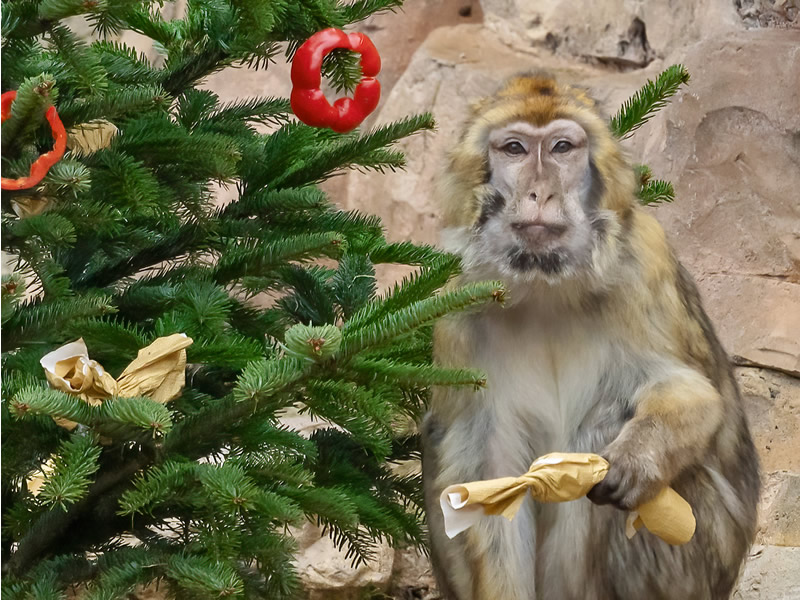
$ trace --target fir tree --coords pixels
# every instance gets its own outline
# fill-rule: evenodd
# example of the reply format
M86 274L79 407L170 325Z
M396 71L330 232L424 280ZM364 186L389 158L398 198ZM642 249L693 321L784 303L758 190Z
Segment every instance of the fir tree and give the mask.
M296 123L286 99L265 97L222 104L214 93L198 87L209 74L232 65L265 68L283 52L289 59L302 41L321 28L349 26L378 11L395 9L402 0L190 0L185 18L165 22L157 4L140 0L5 0L3 5L2 90L18 90L11 116L2 126L3 175L24 177L34 159L54 145L43 115L53 105L73 137L103 131L111 143L82 149L78 142L35 188L2 193L2 245L13 259L14 273L3 277L2 531L3 591L10 598L63 598L69 584L86 584L89 598L120 598L138 584L164 580L175 597L291 598L299 593L288 526L314 519L356 561L368 560L378 539L397 545L422 544L421 487L417 477L397 475L393 463L418 457L414 427L430 385L485 385L481 373L431 366L430 324L441 315L505 297L497 281L440 291L459 268L458 259L429 247L387 242L377 218L335 209L317 184L341 169L391 170L403 167L403 157L391 144L405 136L434 127L430 115L415 116L369 131L341 134ZM147 395L115 395L93 404L49 386L39 360L54 349L82 337L91 357L116 377L150 342L174 334L188 334L186 383L178 397L165 404ZM673 88L656 83L619 116L618 134L645 118ZM336 88L351 89L359 75L356 59L348 52L335 52L326 60L325 73ZM413 264L419 270L382 297L377 294L374 264ZM128 29L151 38L164 55L160 65L105 36ZM281 424L280 414L293 406L326 424L307 439ZM643 201L669 200L672 192L642 167ZM81 40L63 19L82 14L95 30L97 42ZM234 201L219 207L214 195L220 183L236 191Z
M190 0L185 18L165 22L156 3L139 1L11 0L3 3L2 91L19 90L10 117L2 126L3 175L25 176L34 158L54 145L43 114L53 104L72 135L119 131L106 147L72 148L37 187L2 194L2 244L14 261L15 272L3 279L2 536L4 593L11 597L59 598L69 584L86 583L89 598L120 598L135 585L161 579L176 596L288 598L299 592L288 527L313 518L356 562L369 558L378 539L397 545L422 543L421 488L417 477L396 475L392 464L418 456L412 423L420 414L430 384L482 385L481 374L430 366L430 323L449 311L502 299L502 287L492 282L434 295L458 269L457 259L429 247L387 243L376 217L337 211L316 185L341 169L391 170L403 167L403 156L391 146L402 137L434 127L430 115L415 116L369 131L339 134L295 122L286 99L265 97L224 104L198 85L211 73L232 65L266 67L283 51L289 58L305 38L325 27L343 27L399 5L399 0L335 1ZM164 405L150 397L109 397L95 404L49 387L39 360L57 347L82 337L91 357L116 377L152 341L178 332L189 336L187 381L179 397ZM420 269L383 298L376 295L374 264L400 262ZM351 89L358 77L357 56L335 51L324 67L334 86ZM150 37L165 56L158 67L130 48L103 38L128 29ZM280 413L293 406L327 424L308 439L280 424ZM63 19L83 14L98 35L92 43L78 38ZM236 199L220 208L214 200L219 183L235 190ZM37 491L31 484L37 471L44 482Z

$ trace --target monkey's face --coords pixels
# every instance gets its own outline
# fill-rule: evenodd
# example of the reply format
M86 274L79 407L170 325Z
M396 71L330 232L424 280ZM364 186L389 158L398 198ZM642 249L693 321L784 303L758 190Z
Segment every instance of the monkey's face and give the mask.
M450 153L450 163L439 184L444 207L442 240L446 248L463 256L464 275L472 279L500 278L525 284L538 280L554 285L569 279L579 285L563 288L567 291L609 280L603 273L615 265L619 256L618 241L635 203L636 178L609 126L591 98L581 89L559 84L550 75L536 74L511 78L497 93L476 103L458 143Z
M590 160L589 137L581 125L569 119L556 119L543 126L537 126L525 121L516 121L492 130L488 137L488 158L489 180L481 201L481 211L474 229L484 259L495 263L502 272L525 276L545 275L548 279L561 278L590 262L594 244L592 218L602 185Z

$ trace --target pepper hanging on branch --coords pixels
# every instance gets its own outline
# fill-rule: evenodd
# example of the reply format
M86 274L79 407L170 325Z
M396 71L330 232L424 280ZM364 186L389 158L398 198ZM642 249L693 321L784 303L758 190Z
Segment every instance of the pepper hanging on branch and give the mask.
M316 127L327 127L339 133L346 133L358 126L377 106L380 98L380 85L375 77L381 69L381 61L377 50L371 40L363 33L353 33L347 34L337 29L329 28L316 33L303 43L297 51L292 63L291 76L293 87L290 98L292 110L300 121L308 125ZM353 98L339 98L331 105L325 97L321 89L321 73L323 58L336 48L343 48L361 54L362 79L355 89Z
M54 106L50 106L45 113L45 118L49 122L52 134L55 141L53 149L40 156L31 166L28 176L15 179L2 177L1 186L3 190L18 190L31 188L41 182L51 167L62 158L66 148L67 134ZM11 115L11 107L17 95L17 91L9 91L2 94L0 101L2 109L0 122L5 122Z

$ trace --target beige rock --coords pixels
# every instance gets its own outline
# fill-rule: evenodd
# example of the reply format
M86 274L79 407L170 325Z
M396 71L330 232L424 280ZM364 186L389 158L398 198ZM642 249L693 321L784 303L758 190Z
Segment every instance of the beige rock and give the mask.
M439 598L429 559L414 548L396 551L389 594L393 598L400 600L435 600Z
M750 27L800 27L800 2L796 0L737 0L736 4L738 12L745 24Z
M766 479L760 512L760 525L759 540L766 544L770 544L778 546L800 546L800 514L797 509L800 504L800 473L792 473L785 471L768 474Z
M367 588L385 590L388 586L391 578L394 555L394 550L385 544L379 545L372 562L354 567L344 551L337 549L330 537L322 535L320 528L308 523L302 530L296 531L295 536L300 550L296 559L297 570L309 600L355 600L360 597L360 590Z
M544 0L537 2L522 0L482 0L486 23L497 35L515 48L523 51L532 47L544 47L559 55L570 56L623 69L637 68L649 64L653 59L664 56L674 47L697 41L718 32L743 29L744 25L731 2L672 2L668 0L656 0L645 2L634 0L608 0L601 2L590 0Z
M693 77L689 87L632 139L633 154L652 167L656 176L675 182L676 203L653 209L673 241L680 258L698 280L708 310L728 351L750 362L800 375L800 193L800 35L797 31L763 30L718 37L674 54L674 59L684 61Z
M745 404L752 434L760 457L762 470L766 473L785 470L800 474L800 381L782 374L760 369L740 368L736 373Z
M797 575L797 567L800 562L800 548L790 548L774 546L755 546L751 549L750 558L746 564L737 589L732 598L736 600L794 600L800 597L800 579Z

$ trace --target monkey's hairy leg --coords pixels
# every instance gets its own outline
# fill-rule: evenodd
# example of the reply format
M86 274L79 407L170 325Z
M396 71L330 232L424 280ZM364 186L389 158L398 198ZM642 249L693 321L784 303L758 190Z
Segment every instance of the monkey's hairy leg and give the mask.
M464 582L470 580L470 566L466 558L468 549L463 548L463 536L452 540L447 537L444 528L444 522L439 500L442 489L433 484L441 468L437 448L440 434L436 420L429 415L421 427L423 452L422 466L424 485L424 497L430 544L430 557L434 575L441 595L444 600L470 600L469 590L464 590L459 594L453 580Z
M685 367L678 367L669 375L645 386L637 395L634 416L622 429L619 435L601 453L608 461L610 466L607 476L590 491L588 497L597 504L612 504L624 510L631 510L651 499L665 486L670 484L686 467L698 463L704 455L712 437L722 421L723 413L723 400L708 379L697 372Z

